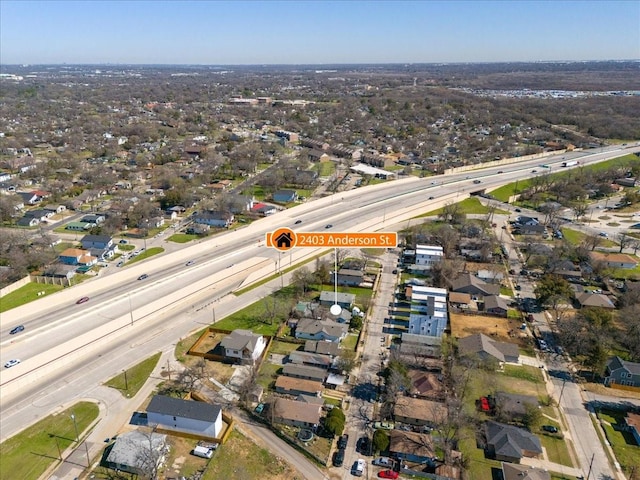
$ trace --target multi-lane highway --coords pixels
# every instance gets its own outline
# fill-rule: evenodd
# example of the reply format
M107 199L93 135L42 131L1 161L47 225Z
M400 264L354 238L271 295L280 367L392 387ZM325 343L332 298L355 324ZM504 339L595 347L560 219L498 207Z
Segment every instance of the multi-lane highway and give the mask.
M562 155L422 179L413 177L337 194L281 212L245 227L198 243L175 252L146 260L2 314L0 329L0 363L16 357L22 360L20 364L0 372L0 407L2 411L2 441L34 421L46 411L80 397L91 384L97 384L159 348L164 350L209 319L200 313L200 307L225 296L232 290L272 274L316 253L310 249L294 249L291 253L281 254L264 246L264 235L278 227L287 226L299 231L369 231L384 230L386 225L398 224L434 207L460 199L472 192L541 174L540 163L551 166L552 171L559 170L564 157L579 160L584 165L640 150L637 146L625 149L610 147L600 150L567 153ZM9 330L20 323L27 328L18 335L8 335ZM77 304L77 299L89 297L87 303ZM138 280L141 274L147 274L149 278ZM334 226L330 229L324 229L329 222Z

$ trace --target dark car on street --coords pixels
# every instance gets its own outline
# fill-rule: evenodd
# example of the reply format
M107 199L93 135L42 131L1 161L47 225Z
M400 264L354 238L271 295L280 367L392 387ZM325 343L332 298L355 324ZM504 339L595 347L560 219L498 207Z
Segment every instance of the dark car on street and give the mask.
M24 331L25 328L24 325L19 325L11 329L9 333L12 335L16 334L20 332Z
M361 437L358 441L356 450L361 453L367 455L371 455L371 442L370 438L365 436L366 437Z
M77 304L82 304L89 301L89 297L83 297L79 299L76 303Z
M338 450L334 452L333 460L333 464L335 467L339 467L343 465L345 454L345 450L343 449L338 449Z
M543 425L542 428L543 431L550 433L558 433L558 428L554 426L550 425Z
M349 436L348 434L345 434L338 438L337 445L338 449L344 449L347 447Z

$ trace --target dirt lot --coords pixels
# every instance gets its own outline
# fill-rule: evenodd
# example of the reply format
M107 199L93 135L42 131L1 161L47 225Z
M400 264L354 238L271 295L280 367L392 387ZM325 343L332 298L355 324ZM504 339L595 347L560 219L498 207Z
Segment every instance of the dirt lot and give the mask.
M514 342L514 338L526 338L526 335L519 328L522 322L499 317L480 315L472 315L451 313L450 319L452 334L455 338L460 338L480 333L490 336L498 340Z

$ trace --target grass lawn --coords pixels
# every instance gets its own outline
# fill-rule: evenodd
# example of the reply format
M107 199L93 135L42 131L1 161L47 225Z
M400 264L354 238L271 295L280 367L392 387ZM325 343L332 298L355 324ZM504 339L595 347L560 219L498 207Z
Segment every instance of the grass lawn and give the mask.
M259 334L266 335L275 335L283 319L279 318L275 319L272 323L266 323L262 320L264 309L263 301L259 301L215 323L216 328L227 330L243 329L247 329Z
M191 241L195 240L200 237L199 236L194 234L189 234L177 233L168 237L167 240L172 242L179 243L187 243Z
M539 432L535 432L540 440L542 445L546 450L549 460L549 461L571 467L573 467L567 444L564 439L559 438ZM552 421L548 424L554 423Z
M153 256L164 252L164 249L161 247L151 247L153 248L146 249L146 250L129 261L128 264L131 264L144 260Z
M489 208L486 206L480 203L479 199L475 197L471 197L463 200L459 202L457 202L460 207L460 211L465 214L484 214L489 212ZM436 216L444 211L443 207L435 210L430 211L418 216L417 218L426 217ZM499 213L497 209L495 213Z
M112 378L105 383L108 386L119 390L122 395L126 397L133 397L142 387L157 364L161 354L160 352L149 358L126 370L122 373Z
M0 301L0 312L4 312L38 299L38 292L44 291L46 295L62 290L65 287L58 285L54 285L34 283L32 282L2 297Z
M233 431L225 444L220 446L211 460L202 480L238 480L257 479L290 480L297 477L297 472L288 464L284 460L273 455L269 451L258 446L249 439L237 431Z
M293 351L298 349L304 345L293 343L284 342L273 340L269 349L269 353L272 353L286 355Z
M342 349L346 350L355 351L357 345L358 335L357 333L350 333L342 340L341 345Z
M76 436L74 422L70 415L75 416L75 424L80 435L99 416L99 409L96 404L88 402L79 402L58 414L48 416L20 433L0 444L0 480L37 480L51 464L59 463L59 451L62 452L75 442Z
M505 365L503 374L504 376L516 378L522 380L528 381L536 384L540 384L544 383L544 378L540 368L524 365L514 366L516 365Z
M272 388L278 374L282 367L281 365L276 364L265 361L262 365L256 382L263 387L266 391Z
M321 162L317 165L318 175L322 177L330 176L331 175L335 172L336 168L336 167L335 163L331 161L326 161L328 162Z
M466 470L467 478L474 479L491 479L492 475L491 468L501 468L501 463L495 460L485 458L484 451L476 446L474 431L470 429L465 431L462 439L459 443L459 449L468 460L468 467Z
M633 467L637 472L640 468L640 446L636 445L631 433L623 430L625 426L625 411L621 410L602 409L597 412L600 419L604 422L603 425L607 439L611 445L617 460L621 465L624 471L629 473Z

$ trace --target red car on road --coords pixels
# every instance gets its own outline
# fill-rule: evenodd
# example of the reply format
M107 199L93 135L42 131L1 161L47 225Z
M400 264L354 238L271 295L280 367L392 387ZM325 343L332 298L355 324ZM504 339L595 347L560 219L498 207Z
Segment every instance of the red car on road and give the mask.
M76 303L77 304L82 304L88 301L89 301L89 297L83 297L79 299Z
M380 478L393 479L398 479L399 477L399 473L393 470L383 470L378 473L378 477Z

